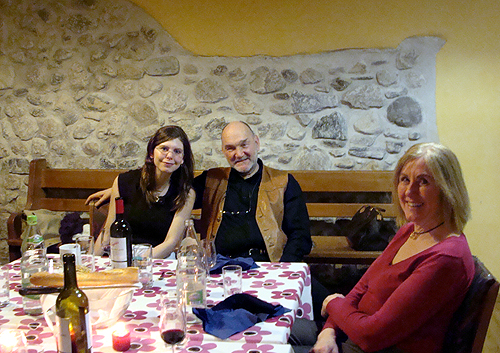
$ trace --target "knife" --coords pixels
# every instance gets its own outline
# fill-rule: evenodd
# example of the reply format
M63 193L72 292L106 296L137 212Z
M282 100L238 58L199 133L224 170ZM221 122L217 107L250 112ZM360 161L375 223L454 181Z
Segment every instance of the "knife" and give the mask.
M36 287L28 287L19 289L19 293L21 296L47 294L58 293L62 291L63 287L38 286ZM126 288L140 288L142 284L138 283L136 284L120 284L100 286L83 286L78 288L83 290L90 289L103 289Z

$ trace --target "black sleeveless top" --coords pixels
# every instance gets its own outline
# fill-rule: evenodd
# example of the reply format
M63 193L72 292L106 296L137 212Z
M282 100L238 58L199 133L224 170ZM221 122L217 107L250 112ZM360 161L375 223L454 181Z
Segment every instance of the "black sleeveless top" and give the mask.
M178 193L174 186L171 184L166 195L160 197L158 201L149 205L140 187L140 181L141 169L136 169L120 174L118 178L118 186L120 195L124 201L124 216L132 228L133 236L132 242L135 244L142 243L150 243L153 247L158 245L164 241L176 211L171 210L174 200Z

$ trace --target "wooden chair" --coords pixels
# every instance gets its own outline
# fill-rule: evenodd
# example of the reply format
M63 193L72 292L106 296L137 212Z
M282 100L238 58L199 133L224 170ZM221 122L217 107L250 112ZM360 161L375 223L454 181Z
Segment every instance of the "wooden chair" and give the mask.
M484 343L490 320L493 312L499 289L499 283L479 259L474 257L476 272L472 283L461 305L454 315L446 335L443 347L443 353L481 353Z

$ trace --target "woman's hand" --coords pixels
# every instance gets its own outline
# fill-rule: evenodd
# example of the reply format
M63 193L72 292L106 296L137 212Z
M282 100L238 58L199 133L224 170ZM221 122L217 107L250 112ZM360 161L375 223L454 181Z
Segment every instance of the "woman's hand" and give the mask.
M337 293L330 295L325 298L322 305L321 314L325 318L328 314L326 310L327 306L331 300L335 299L336 298L345 298L345 296L341 294Z
M102 190L92 194L86 199L85 204L88 205L93 200L97 200L95 203L95 207L97 208L110 200L112 188L107 188L109 189Z
M335 330L332 328L327 328L322 330L318 336L317 340L314 346L309 353L339 353L338 347L335 340L336 336L335 335Z

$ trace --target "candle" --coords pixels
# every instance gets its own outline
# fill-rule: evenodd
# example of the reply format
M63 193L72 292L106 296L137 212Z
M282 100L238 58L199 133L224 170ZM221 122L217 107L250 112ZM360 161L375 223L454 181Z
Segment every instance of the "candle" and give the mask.
M128 350L129 349L131 344L130 333L125 327L123 324L121 325L116 325L114 330L112 334L112 345L114 350L117 351L123 352Z
M24 334L20 331L11 329L4 330L0 334L0 353L22 353L26 352L27 342Z

